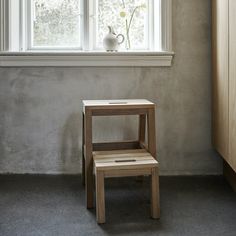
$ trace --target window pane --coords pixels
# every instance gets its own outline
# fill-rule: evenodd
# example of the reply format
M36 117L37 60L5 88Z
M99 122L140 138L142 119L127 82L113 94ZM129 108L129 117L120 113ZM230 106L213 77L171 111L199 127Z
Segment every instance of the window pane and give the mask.
M32 0L33 8L33 29L33 46L58 47L80 47L81 43L80 8L80 0Z
M96 43L97 47L102 48L102 44L104 36L109 32L107 26L109 25L113 27L116 34L122 33L126 38L125 42L120 49L129 48L129 41L130 43L130 49L147 49L148 47L148 0L97 0L97 16L96 39Z

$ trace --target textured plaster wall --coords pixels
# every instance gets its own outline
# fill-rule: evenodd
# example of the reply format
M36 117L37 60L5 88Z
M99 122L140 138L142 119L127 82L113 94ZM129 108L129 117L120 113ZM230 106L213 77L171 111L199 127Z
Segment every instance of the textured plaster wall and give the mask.
M0 68L0 173L77 173L81 171L81 99L148 98L157 104L157 137L158 157L162 174L214 174L221 173L221 162L211 147L211 71L210 48L210 0L173 0L173 46L176 53L173 66L168 68ZM123 117L119 118L97 118L94 123L96 129L94 140L108 140L131 139L137 136L135 126L138 120L134 117Z

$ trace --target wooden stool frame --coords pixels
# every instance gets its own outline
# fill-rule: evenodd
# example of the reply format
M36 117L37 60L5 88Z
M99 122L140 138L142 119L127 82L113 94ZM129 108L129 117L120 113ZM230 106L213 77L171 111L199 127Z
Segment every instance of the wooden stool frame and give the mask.
M82 149L82 176L86 191L86 204L88 209L94 207L94 188L93 165L93 151L120 150L133 149L137 149L141 148L146 149L156 160L156 140L155 117L155 104L145 100L120 100L117 102L113 100L94 100L94 102L91 100L87 100L83 101L83 114ZM139 135L138 140L132 141L115 142L105 143L92 143L92 116L121 116L123 115L139 115ZM147 146L145 142L146 122L147 124Z
M133 149L131 150L102 151L97 151L93 152L94 165L96 185L96 208L97 222L100 224L105 223L106 219L105 215L105 195L104 182L105 178L125 177L136 176L151 176L151 217L154 219L158 219L160 216L159 193L159 183L158 166L158 162L153 158L151 154L144 149Z

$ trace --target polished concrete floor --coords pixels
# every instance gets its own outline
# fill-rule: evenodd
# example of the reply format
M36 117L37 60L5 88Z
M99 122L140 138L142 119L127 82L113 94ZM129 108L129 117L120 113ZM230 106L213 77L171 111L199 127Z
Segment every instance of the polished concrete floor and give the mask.
M214 236L236 236L236 195L222 177L161 177L161 220L152 220L149 216L149 183L148 178L141 182L138 178L124 179L112 179L106 180L106 213L107 223L103 225L97 225L95 217L95 210L88 210L85 208L84 189L81 185L81 181L79 176L37 176L25 175L21 176L13 175L0 176L0 236L19 236L38 235L42 236L51 235L81 236L98 235L155 235L162 236L166 235L173 236L177 235L182 236L186 235L191 236L209 235Z

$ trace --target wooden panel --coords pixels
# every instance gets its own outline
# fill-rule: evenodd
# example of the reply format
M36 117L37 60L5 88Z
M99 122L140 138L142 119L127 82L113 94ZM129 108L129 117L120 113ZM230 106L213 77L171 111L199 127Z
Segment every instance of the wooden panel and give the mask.
M236 24L236 1L234 0L230 0L229 3L229 30L230 34L229 41L229 49L230 47L229 54L229 157L227 161L233 170L236 171L236 64L235 66L236 58L236 32L235 28Z
M228 8L229 0L212 0L212 47L213 79L213 144L217 151L228 161L228 153L229 131L229 114L228 83L229 78L228 67Z

